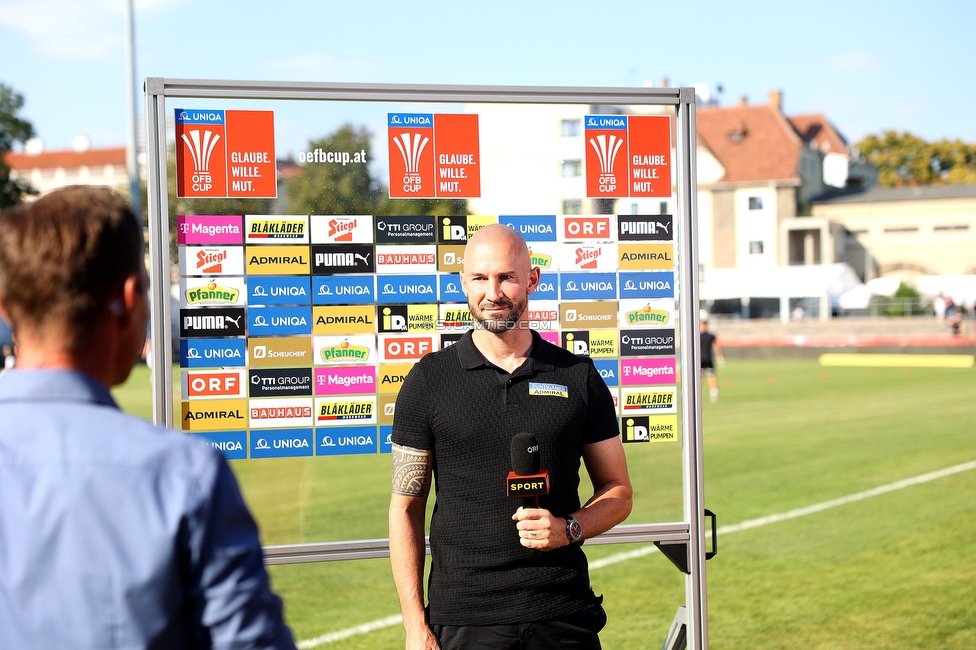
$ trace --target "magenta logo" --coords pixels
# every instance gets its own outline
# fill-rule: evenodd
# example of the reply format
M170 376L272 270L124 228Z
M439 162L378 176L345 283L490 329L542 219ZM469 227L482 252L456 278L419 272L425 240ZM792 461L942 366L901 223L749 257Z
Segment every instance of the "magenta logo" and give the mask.
M376 366L358 366L350 367L315 368L315 395L356 394L368 394L376 392Z
M558 347L561 346L560 338L558 332L552 332L544 331L539 333L540 337Z
M620 380L622 385L676 384L676 360L672 358L656 358L652 359L621 359Z
M177 221L177 230L178 244L183 245L243 244L242 216L230 216L180 215Z

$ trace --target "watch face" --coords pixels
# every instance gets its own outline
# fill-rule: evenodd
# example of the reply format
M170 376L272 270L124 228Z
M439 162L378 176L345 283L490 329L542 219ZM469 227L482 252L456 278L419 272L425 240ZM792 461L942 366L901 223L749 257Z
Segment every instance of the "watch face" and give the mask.
M580 539L582 535L581 525L574 519L570 519L568 525L568 535L572 541L576 541Z

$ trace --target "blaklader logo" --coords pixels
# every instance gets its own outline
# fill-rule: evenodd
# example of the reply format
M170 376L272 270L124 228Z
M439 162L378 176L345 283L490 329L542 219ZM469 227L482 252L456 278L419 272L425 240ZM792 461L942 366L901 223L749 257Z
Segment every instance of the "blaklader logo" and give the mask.
M677 406L676 399L676 388L653 388L634 389L624 388L621 392L624 413L676 413Z
M246 219L246 244L307 244L309 240L308 233L308 216L275 217L248 215Z
M219 308L215 309L180 309L180 336L184 338L225 336L241 336L245 334L244 308Z
M371 424L376 424L376 396L368 397L324 397L315 399L316 425Z

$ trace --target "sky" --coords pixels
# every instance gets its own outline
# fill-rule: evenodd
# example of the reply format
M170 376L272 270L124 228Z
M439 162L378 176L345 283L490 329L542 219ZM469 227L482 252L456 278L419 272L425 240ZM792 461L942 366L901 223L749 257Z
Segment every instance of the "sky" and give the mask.
M886 130L908 131L927 140L950 139L976 143L976 70L972 41L976 3L968 1L927 2L826 0L815 3L699 0L685 3L632 0L618 3L521 1L470 2L421 0L380 1L258 0L135 0L136 72L141 116L144 77L333 82L558 86L660 86L664 77L673 85L707 84L723 106L735 104L745 95L751 103L767 103L770 90L782 90L786 114L823 113L851 143ZM0 0L0 80L26 97L20 116L32 122L47 151L71 147L73 136L88 135L94 148L127 144L126 0ZM304 145L297 131L278 142L278 152L300 150Z

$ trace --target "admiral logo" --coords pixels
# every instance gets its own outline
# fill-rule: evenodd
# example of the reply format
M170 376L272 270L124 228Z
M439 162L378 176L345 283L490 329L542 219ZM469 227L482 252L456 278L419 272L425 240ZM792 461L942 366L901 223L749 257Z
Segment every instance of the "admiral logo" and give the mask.
M308 243L308 218L304 216L300 217L276 218L247 215L246 220L246 226L247 234L245 243L250 244L279 244L283 243L300 244Z
M402 363L400 364L380 364L379 369L379 385L378 392L382 394L394 394L398 393L409 372L413 365L408 363Z
M615 387L619 385L617 361L614 359L598 359L593 361L595 367L608 387Z
M195 340L180 340L180 353L181 367L187 368L216 367L232 367L245 365L246 342L242 339L195 339Z
M425 273L437 271L437 250L435 246L377 246L376 253L376 267L378 273Z
M250 458L302 457L312 456L312 449L313 441L311 428L296 428L276 430L270 429L251 432L251 441Z
M243 243L242 219L240 215L213 216L178 215L177 220L177 244L182 245L192 245L239 244Z
M376 424L376 396L371 397L351 398L337 398L329 397L316 399L315 409L316 413L316 425L327 425L356 423L365 424Z
M232 398L244 396L244 389L243 370L209 370L207 371L186 371L182 373L182 399L217 398Z
M246 271L248 275L309 275L310 269L309 246L248 246L246 250L247 266Z
M393 244L406 243L436 243L436 218L432 216L390 216L388 217L376 217L376 242Z
M623 241L673 241L673 236L672 226L673 222L671 215L618 215L618 240Z
M222 452L225 458L229 460L239 460L248 458L246 449L247 439L246 431L231 431L229 432L203 432L191 434L209 443L214 448Z
M255 307L248 310L248 331L253 335L275 335L282 336L311 334L311 307Z
M338 276L317 276L312 278L312 292L313 304L318 305L353 304L373 304L375 301L375 276L344 277Z
M312 215L310 219L310 240L312 244L355 243L371 244L373 240L373 218L369 215L328 216L323 215Z
M380 345L382 352L382 361L414 361L418 360L428 353L435 350L434 336L415 336L387 335L380 337Z
M618 264L620 269L627 270L669 270L674 268L673 253L673 244L621 244L618 248Z
M188 431L209 431L246 428L246 400L242 399L224 400L216 400L184 401L181 408L181 415L182 429Z
M376 426L337 426L326 430L318 429L317 434L317 445L316 452L317 456L363 454L377 454L376 435Z
M354 245L315 245L311 246L312 260L312 273L318 275L329 275L339 273L373 273L376 269L376 262L373 245L352 244Z
M285 369L253 369L249 371L248 389L250 397L278 397L311 396L313 388L312 368L287 368Z
M210 276L243 275L244 269L244 256L242 247L211 247L183 246L178 249L180 275L186 276Z
M322 368L315 368L315 395L352 394L376 393L376 368L372 366L352 366L350 367Z
M598 328L615 326L617 319L617 307L616 302L611 301L607 302L565 302L560 304L560 313L561 327L569 329L575 327Z
M568 216L564 218L563 240L598 239L608 239L612 238L609 217L574 217Z
M620 330L621 356L673 356L675 352L675 329L661 329L657 330Z
M646 389L623 389L622 394L622 405L624 413L630 411L661 413L676 413L676 390L672 388L668 389L663 388L650 390Z
M621 380L624 385L674 384L677 376L676 360L672 358L652 358L650 359L625 359L621 361Z
M560 282L560 292L563 300L588 299L602 299L611 300L616 298L616 276L612 273L561 273L559 278Z
M648 298L674 298L674 272L633 272L625 273L621 272L619 276L621 298L639 299Z
M377 278L379 296L377 300L380 304L401 303L420 303L435 302L437 293L434 284L435 280L434 276L409 275L405 276L393 275L395 276L382 276Z
M312 355L312 342L310 337L254 338L248 338L247 345L249 364L253 367L282 367L311 365Z
M244 315L244 308L218 308L214 309L180 309L180 336L184 338L222 336L243 336L245 332Z
M306 305L310 303L310 279L306 277L280 276L269 276L265 277L251 277L247 278L248 305Z
M514 229L528 242L553 242L557 241L556 230L556 216L500 216L498 222Z
M375 332L373 306L359 305L357 306L337 306L317 307L313 308L314 329L313 334L324 334L371 333Z

